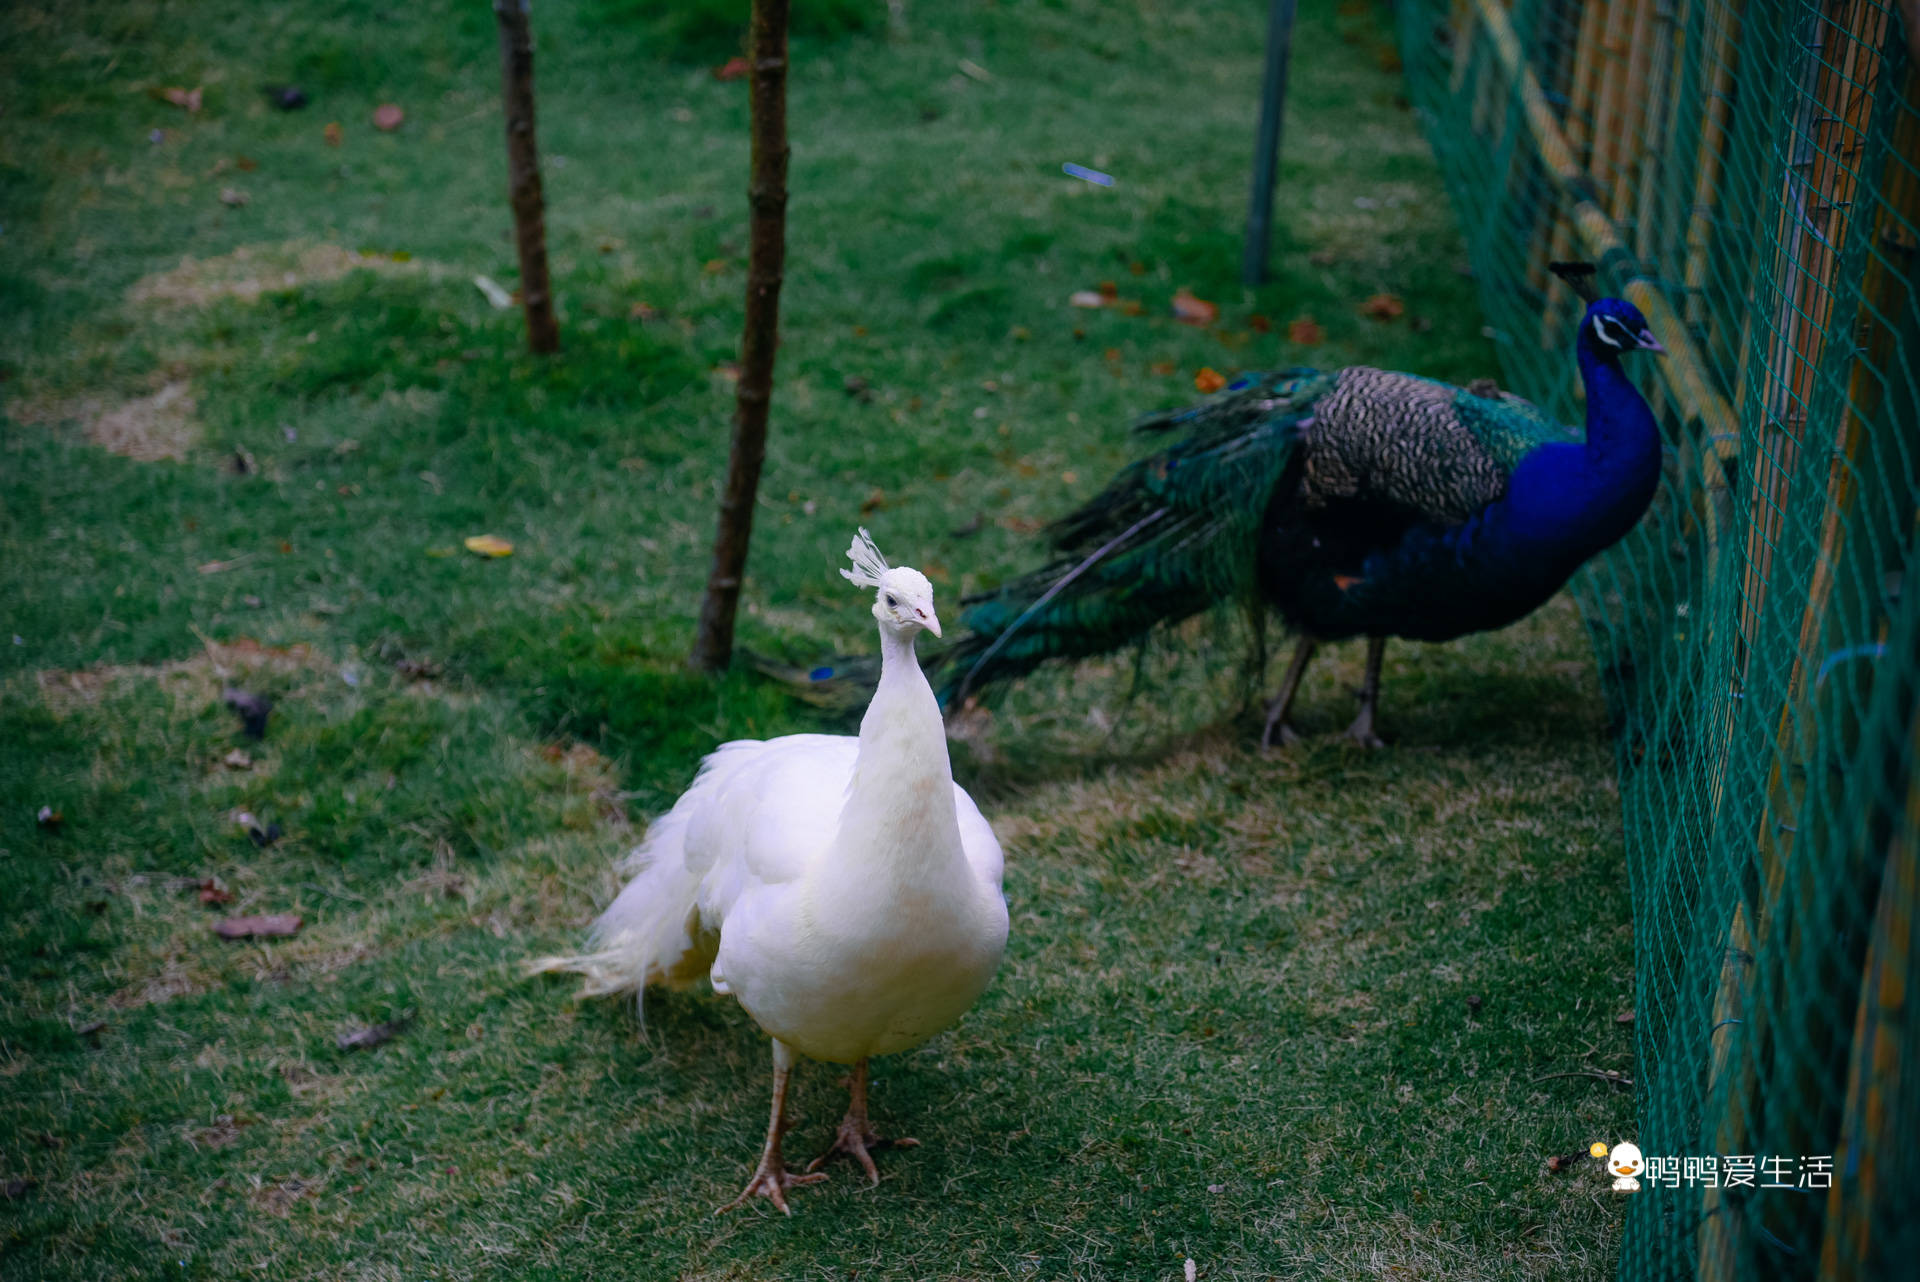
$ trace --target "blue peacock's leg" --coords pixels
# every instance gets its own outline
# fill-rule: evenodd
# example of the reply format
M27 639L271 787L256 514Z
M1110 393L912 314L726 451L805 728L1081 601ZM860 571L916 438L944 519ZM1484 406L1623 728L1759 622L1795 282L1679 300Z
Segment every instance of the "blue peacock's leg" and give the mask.
M773 1039L774 1077L770 1125L762 1156L745 1189L731 1202L719 1208L716 1214L738 1207L754 1196L766 1196L783 1213L792 1215L783 1193L787 1188L826 1181L825 1174L796 1174L785 1169L781 1148L781 1137L786 1128L785 1099L790 1074L795 1058L793 1050L779 1040Z
M887 1147L916 1147L920 1141L911 1138L891 1139L883 1138L872 1125L867 1111L869 1060L863 1059L855 1063L849 1083L850 1093L849 1109L839 1126L834 1143L807 1167L809 1173L817 1171L836 1154L845 1153L854 1157L861 1165L873 1185L879 1184L879 1174L870 1150Z
M1359 714L1346 732L1346 737L1366 748L1384 748L1386 743L1375 733L1374 722L1380 684L1386 636L1369 637L1363 686L1360 692L1361 705Z
M1303 632L1299 638L1276 698L1269 704L1261 741L1262 750L1270 748L1275 738L1284 746L1298 742L1300 737L1286 720L1307 666L1318 646L1318 640Z

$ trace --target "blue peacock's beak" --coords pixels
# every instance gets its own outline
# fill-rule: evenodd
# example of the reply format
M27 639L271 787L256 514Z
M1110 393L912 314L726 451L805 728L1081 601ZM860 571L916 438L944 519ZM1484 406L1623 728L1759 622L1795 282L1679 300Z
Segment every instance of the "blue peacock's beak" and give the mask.
M1668 351L1653 335L1650 329L1643 329L1636 337L1640 349L1664 355Z

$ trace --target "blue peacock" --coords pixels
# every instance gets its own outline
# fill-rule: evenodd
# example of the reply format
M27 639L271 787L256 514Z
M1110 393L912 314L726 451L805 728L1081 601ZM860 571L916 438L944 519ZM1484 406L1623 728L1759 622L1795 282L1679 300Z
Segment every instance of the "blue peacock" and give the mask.
M1358 636L1369 639L1360 710L1347 735L1368 746L1380 746L1375 721L1385 644L1390 636L1436 642L1512 624L1548 601L1583 563L1627 535L1648 508L1661 477L1662 443L1652 410L1621 366L1629 352L1664 352L1640 310L1624 299L1602 298L1589 303L1578 330L1577 358L1587 397L1584 441L1529 403L1485 384L1466 389L1412 375L1356 366L1330 371L1295 368L1247 377L1198 406L1147 417L1138 426L1147 433L1185 432L1180 440L1124 468L1099 495L1049 528L1049 563L966 603L964 636L940 658L936 683L946 706L1045 663L1107 653L1221 602L1256 599L1275 610L1299 638L1277 695L1268 706L1261 744L1297 738L1287 718L1303 675L1320 644Z

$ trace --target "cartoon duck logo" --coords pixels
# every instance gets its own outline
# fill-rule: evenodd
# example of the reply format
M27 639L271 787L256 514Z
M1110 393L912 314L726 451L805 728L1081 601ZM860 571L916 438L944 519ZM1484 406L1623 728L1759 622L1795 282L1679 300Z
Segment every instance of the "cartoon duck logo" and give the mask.
M1630 1141L1613 1146L1610 1153L1603 1144L1595 1143L1589 1151L1596 1157L1604 1157L1607 1170L1615 1177L1612 1187L1614 1191L1629 1192L1639 1191L1641 1186L1637 1178L1646 1168L1642 1151Z

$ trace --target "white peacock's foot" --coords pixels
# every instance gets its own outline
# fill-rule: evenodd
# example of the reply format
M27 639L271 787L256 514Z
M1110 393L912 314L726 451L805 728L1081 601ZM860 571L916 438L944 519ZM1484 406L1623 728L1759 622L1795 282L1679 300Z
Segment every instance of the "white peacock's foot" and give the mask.
M921 1141L913 1138L890 1139L881 1136L864 1113L850 1110L839 1125L834 1142L807 1166L808 1173L817 1171L836 1155L847 1153L858 1161L868 1177L871 1185L878 1185L880 1176L871 1154L879 1149L917 1147Z
M776 1153L771 1163L764 1155L745 1188L734 1200L716 1210L715 1214L721 1214L740 1206L755 1196L767 1197L783 1214L792 1215L784 1194L788 1188L825 1182L829 1177L824 1174L800 1174L786 1170Z

